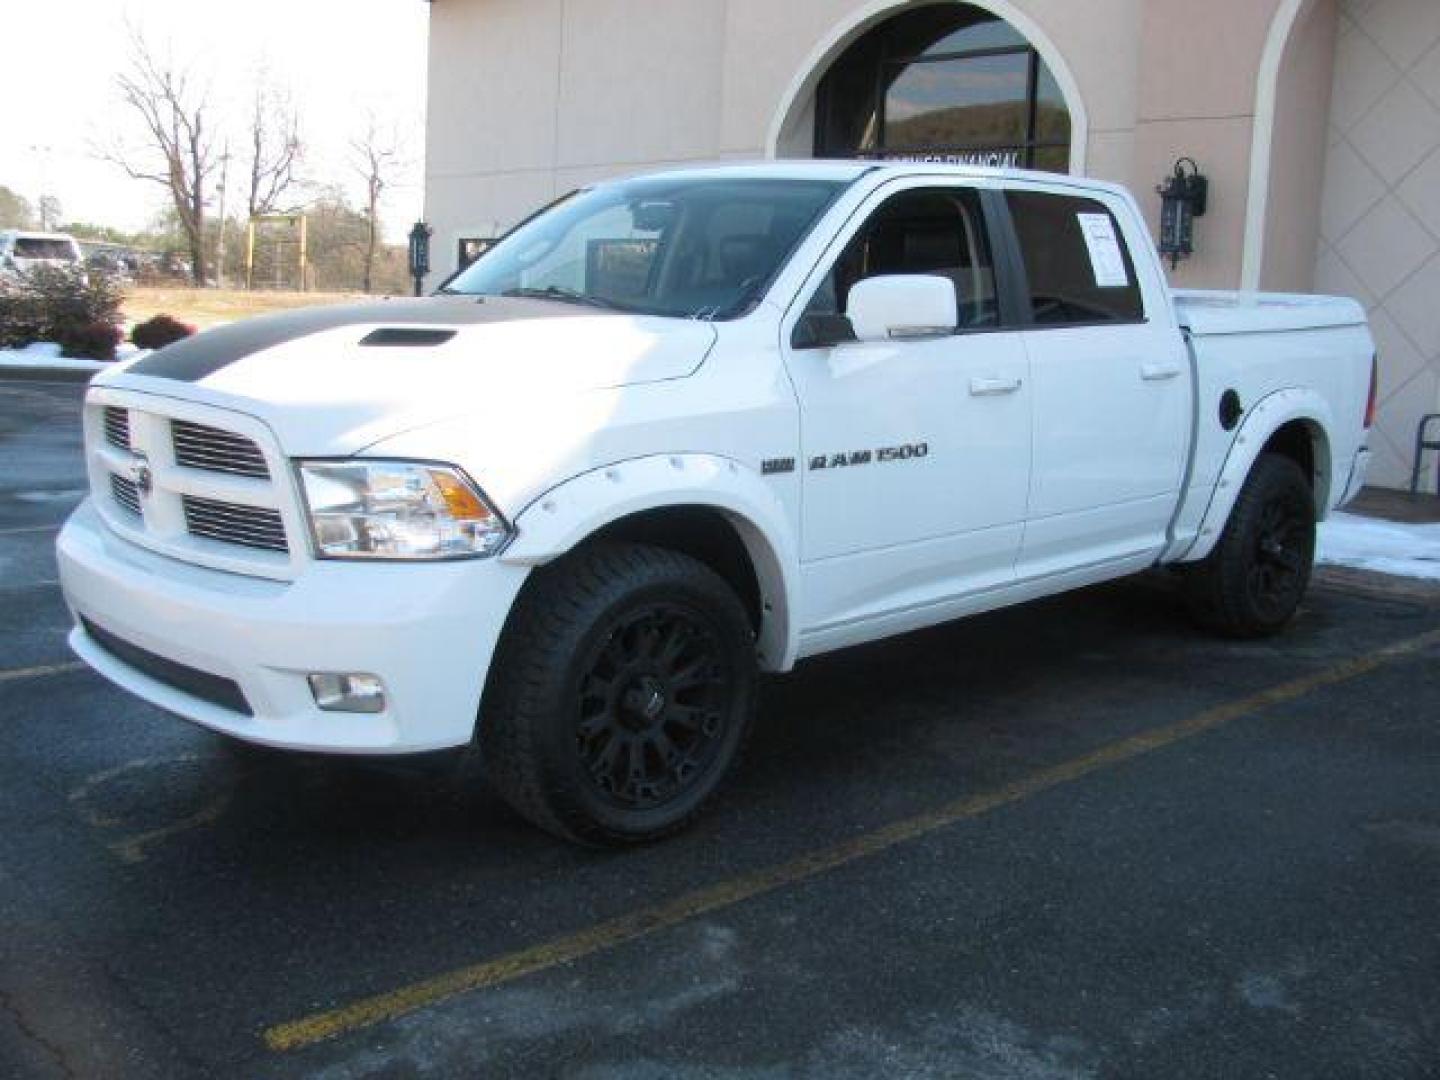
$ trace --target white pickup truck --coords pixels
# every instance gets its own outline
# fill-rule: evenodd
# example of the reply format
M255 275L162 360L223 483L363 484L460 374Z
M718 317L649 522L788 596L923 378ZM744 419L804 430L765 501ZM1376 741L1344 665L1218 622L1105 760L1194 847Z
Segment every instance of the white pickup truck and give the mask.
M75 651L102 674L153 704L233 737L282 748L388 755L474 744L493 785L535 824L584 843L648 840L681 827L700 810L735 760L751 718L758 671L786 671L802 658L1163 565L1179 567L1193 608L1206 624L1238 636L1276 632L1294 613L1309 579L1316 523L1361 486L1375 382L1374 349L1360 305L1343 298L1169 291L1135 202L1121 187L1081 179L1004 170L865 162L703 167L585 188L526 222L431 297L308 310L221 327L109 370L92 382L83 411L91 492L57 541Z

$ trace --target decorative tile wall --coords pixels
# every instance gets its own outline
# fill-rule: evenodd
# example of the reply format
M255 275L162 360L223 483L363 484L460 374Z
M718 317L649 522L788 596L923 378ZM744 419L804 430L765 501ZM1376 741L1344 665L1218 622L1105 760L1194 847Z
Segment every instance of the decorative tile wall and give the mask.
M1342 0L1336 54L1315 283L1316 291L1353 295L1367 304L1381 358L1380 409L1371 445L1374 455L1370 482L1394 488L1408 485L1416 426L1423 413L1440 412L1440 0ZM1434 458L1427 457L1426 483L1434 484Z

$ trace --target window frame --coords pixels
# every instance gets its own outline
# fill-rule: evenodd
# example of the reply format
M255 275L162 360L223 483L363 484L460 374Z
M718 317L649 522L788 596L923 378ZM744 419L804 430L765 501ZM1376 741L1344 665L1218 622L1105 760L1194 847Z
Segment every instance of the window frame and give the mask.
M458 274L483 257L484 253L497 243L497 239L493 236L472 235L468 233L462 233L455 236L456 269L454 273ZM475 255L467 261L464 256L466 246L472 244L479 245L479 249Z
M1016 33L1022 42L930 53L938 41L922 50L897 48L892 23L908 16L899 13L868 31L875 36L875 55L865 62L873 65L867 105L875 127L875 144L871 149L833 145L829 119L838 104L824 77L817 89L816 116L812 146L815 157L852 156L859 159L882 161L926 160L931 157L955 159L954 164L996 164L985 160L987 155L1015 154L1013 167L1034 168L1039 150L1060 150L1066 154L1065 173L1072 167L1073 131L1074 119L1065 101L1070 132L1064 139L1039 136L1039 98L1041 66L1047 64L1036 46L1009 21L975 4L964 5L983 17L970 25L997 21ZM887 146L888 102L890 88L902 73L915 66L1002 56L1025 56L1024 130L1019 140L936 144L927 146L897 147ZM847 48L831 64L844 64L851 51ZM1054 71L1050 72L1050 82L1055 83Z
M882 160L902 160L908 155L981 155L1014 152L1017 156L1016 167L1031 168L1037 149L1070 149L1070 140L1037 139L1037 94L1039 82L1039 64L1043 62L1034 46L1028 44L1023 46L1003 46L931 55L893 56L883 55L878 64L874 105L876 120L876 149L856 151L859 157ZM891 89L905 71L918 66L1005 56L1024 56L1026 75L1024 130L1018 140L984 143L950 143L921 146L889 146L887 136L889 121L888 106Z
M1006 261L1010 268L1012 297L1021 324L1028 331L1055 331L1099 327L1146 325L1152 321L1152 306L1146 281L1125 228L1125 218L1101 191L1075 188L1059 190L1043 186L1011 183L995 190L997 220L1003 223L1003 242L1006 247ZM1035 320L1028 272L1015 221L1006 196L1009 192L1085 201L1097 204L1111 217L1117 238L1129 265L1140 301L1140 316L1122 319L1101 319L1059 323L1042 323Z

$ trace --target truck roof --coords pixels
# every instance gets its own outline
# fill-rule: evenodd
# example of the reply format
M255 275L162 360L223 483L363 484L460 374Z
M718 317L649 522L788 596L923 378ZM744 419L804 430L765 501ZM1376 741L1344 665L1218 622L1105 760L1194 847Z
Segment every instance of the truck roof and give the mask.
M1123 194L1126 190L1123 186L1087 177L1022 169L912 160L824 159L769 159L763 160L702 163L645 174L669 178L710 176L729 177L816 179L851 182L865 175L890 176L939 175L991 180L998 179L1062 184Z

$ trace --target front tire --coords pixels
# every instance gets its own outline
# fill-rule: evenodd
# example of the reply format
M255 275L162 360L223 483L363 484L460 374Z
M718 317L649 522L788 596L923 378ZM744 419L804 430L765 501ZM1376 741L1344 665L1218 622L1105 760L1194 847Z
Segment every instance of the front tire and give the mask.
M1202 625L1234 638L1254 638L1276 634L1292 619L1306 591L1313 566L1316 532L1314 495L1303 471L1292 459L1267 452L1257 459L1241 490L1221 538L1209 557L1186 568L1186 594L1192 612Z
M493 787L520 815L557 836L580 843L613 845L651 841L685 828L710 800L738 756L753 713L756 678L754 636L745 609L726 582L698 560L666 549L629 542L590 545L536 572L517 601L496 656L479 723L480 759Z

